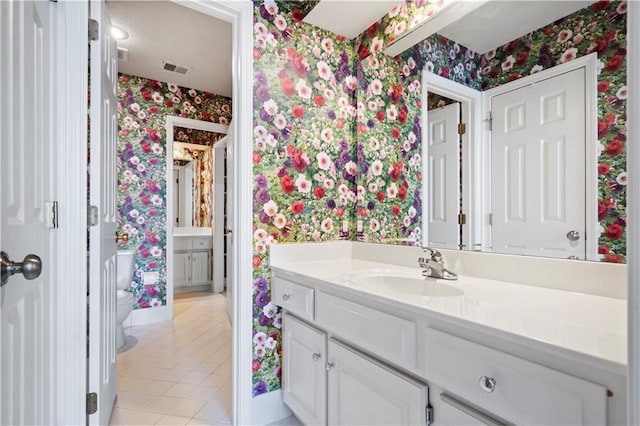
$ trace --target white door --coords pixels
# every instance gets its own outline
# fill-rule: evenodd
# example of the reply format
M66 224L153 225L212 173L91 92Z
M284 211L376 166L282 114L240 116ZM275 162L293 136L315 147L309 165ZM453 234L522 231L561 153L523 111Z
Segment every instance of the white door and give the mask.
M0 6L0 94L1 119L0 124L0 191L0 248L10 261L20 262L30 253L41 258L41 274L30 281L18 273L8 278L0 290L0 423L4 425L33 424L54 424L54 387L56 376L51 363L55 353L56 312L53 303L57 292L61 291L56 281L55 230L48 227L46 203L52 200L55 194L56 171L54 162L56 142L55 115L56 48L55 41L55 3L38 1L1 1Z
M326 334L308 325L285 313L283 317L283 344L282 361L283 369L282 382L283 400L303 423L309 425L326 425L326 393L327 381L325 368L326 356Z
M234 211L233 205L234 201L234 152L233 148L234 146L233 121L229 124L227 136L226 161L226 177L227 181L226 206L226 228L225 232L226 236L226 260L227 308L227 313L231 322L233 323L233 301L235 289L233 287L233 235L234 223L233 219Z
M214 217L213 275L212 290L217 293L223 293L225 285L225 264L226 260L225 233L226 224L225 217L225 201L226 197L225 178L225 154L227 142L226 136L215 143L213 151L214 153L214 207L213 211Z
M492 248L494 252L566 258L571 256L586 259L585 227L585 69L581 68L492 98L492 111L493 119L491 164L492 168L491 186L492 200ZM577 239L573 240L572 230Z
M444 107L428 111L428 146L427 150L428 164L428 195L427 202L428 216L427 239L429 247L457 249L460 242L460 230L458 222L458 214L460 210L460 186L459 182L460 164L460 138L458 132L458 125L460 121L460 110L458 102Z
M115 397L116 385L116 349L115 326L116 304L116 250L115 235L117 226L116 219L116 146L117 74L116 43L109 35L110 20L104 0L92 0L90 4L90 17L99 23L99 40L90 42L91 59L90 136L90 205L97 207L96 224L90 227L89 268L89 392L98 394L98 405L97 412L89 417L89 424L108 424Z
M328 346L328 425L426 425L425 409L428 398L428 390L427 386L393 371L372 360L366 358L330 339Z

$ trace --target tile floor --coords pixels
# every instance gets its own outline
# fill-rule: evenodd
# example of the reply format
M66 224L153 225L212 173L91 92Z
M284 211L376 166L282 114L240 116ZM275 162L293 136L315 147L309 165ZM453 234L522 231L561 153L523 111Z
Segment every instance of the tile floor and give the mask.
M231 425L231 372L232 368L231 347L231 327L225 309L226 298L219 294L203 293L182 295L174 301L174 321L124 328L127 339L125 347L118 355L117 364L118 375L117 397L110 421L112 425Z

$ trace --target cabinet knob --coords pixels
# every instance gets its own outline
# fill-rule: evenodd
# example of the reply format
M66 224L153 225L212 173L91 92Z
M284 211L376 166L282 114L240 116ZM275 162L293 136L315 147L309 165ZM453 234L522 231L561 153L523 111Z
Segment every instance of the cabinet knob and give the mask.
M496 380L493 378L485 376L481 376L479 380L479 383L481 388L484 392L491 393L495 391L496 385Z
M327 362L325 365L325 369L326 371L330 371L334 366L334 363L330 362Z
M285 292L282 296L283 301L288 301L290 299L290 295L286 293Z
M314 361L318 361L321 357L321 354L316 352L317 353L313 353L312 357Z

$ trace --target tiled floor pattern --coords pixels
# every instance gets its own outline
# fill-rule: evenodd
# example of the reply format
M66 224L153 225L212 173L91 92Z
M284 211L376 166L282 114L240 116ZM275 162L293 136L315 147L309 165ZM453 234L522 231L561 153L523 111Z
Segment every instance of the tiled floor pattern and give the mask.
M117 397L110 424L117 425L229 425L231 421L231 372L232 368L231 347L231 326L225 311L226 298L220 294L192 295L177 298L174 302L174 321L125 328L128 349L118 354L117 364L118 370Z

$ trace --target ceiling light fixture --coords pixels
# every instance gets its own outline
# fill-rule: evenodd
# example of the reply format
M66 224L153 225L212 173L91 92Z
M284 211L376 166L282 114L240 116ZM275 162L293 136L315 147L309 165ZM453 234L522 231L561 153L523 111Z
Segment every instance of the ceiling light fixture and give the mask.
M112 25L110 31L111 31L111 35L117 40L124 40L128 38L129 36L128 32L123 29L120 27Z

